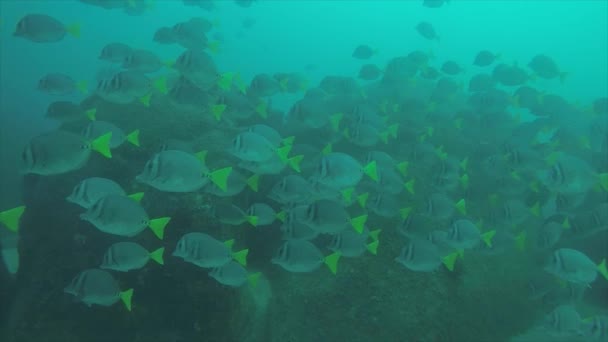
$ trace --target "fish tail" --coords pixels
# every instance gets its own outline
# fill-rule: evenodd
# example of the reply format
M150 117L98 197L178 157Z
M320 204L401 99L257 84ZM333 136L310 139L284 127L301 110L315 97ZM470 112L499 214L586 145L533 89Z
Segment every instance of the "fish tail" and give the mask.
M246 216L247 223L248 221L252 226L257 227L259 221L259 217L255 216Z
M249 250L250 249L243 249L243 250L233 253L232 258L233 256L233 259L243 266L247 266L247 257Z
M21 206L14 208L1 212L0 213L0 222L7 227L10 231L16 232L19 228L19 222L22 215L26 207L24 206Z
M292 148L292 146L291 145L287 145L277 149L276 152L279 157L283 163L287 163L288 161L288 155Z
M351 219L350 222L356 232L360 234L364 231L365 224L368 218L368 215L361 215L359 216Z
M86 110L85 113L86 116L89 120L94 121L96 120L96 114L97 110L96 108L93 108Z
M379 239L379 234L380 234L382 230L380 229L376 229L369 232L369 236L373 239L371 240L378 241Z
M161 265L164 265L164 261L163 256L165 248L164 247L160 247L162 248L159 248L149 254L150 258L156 262Z
M363 172L369 177L376 182L378 182L379 178L378 179L377 165L376 161L371 161L371 162L364 166L363 168Z
M286 218L286 214L287 215L285 211L281 211L277 213L276 214L275 216L279 221L284 222L285 222Z
M406 176L408 171L409 163L408 161L404 161L398 164L397 163L397 168L400 173L404 176Z
M220 188L222 191L226 192L227 190L227 186L228 178L232 171L232 167L227 167L211 172L209 175L210 181Z
M256 106L255 110L261 117L265 119L268 118L268 105L266 102L262 101Z
M348 205L352 204L352 195L355 189L353 188L355 187L351 187L349 188L348 188L341 190L341 194L342 198Z
M76 88L83 94L87 94L88 92L88 83L86 80L76 81Z
M76 38L80 38L81 32L80 24L76 23L68 25L65 28L66 32Z
M293 157L292 157L287 160L290 167L294 170L299 173L301 172L300 165L300 164L304 157L303 155L297 155Z
M608 270L606 264L606 259L603 259L599 265L598 264L597 269L602 275L607 281L608 279Z
M457 260L459 256L459 254L458 252L454 252L442 258L441 259L442 262L449 271L453 271L454 269L455 263Z
M127 135L127 141L133 145L137 147L141 146L140 145L139 137L140 131L138 128Z
M339 260L341 256L340 252L334 252L324 258L324 262L327 266L330 269L331 273L335 275L337 272L337 265Z
M225 104L215 104L211 106L211 111L216 121L220 121L227 107Z
M415 183L415 179L411 179L411 180L405 183L404 184L405 187L407 191L411 194L415 194L415 190L414 187Z
M466 200L463 198L462 197L455 205L456 209L463 215L466 215Z
M150 93L146 95L141 97L138 99L145 107L149 107L150 105L151 96L152 94Z
M254 174L246 180L246 184L250 187L252 191L257 192L258 192L259 188L259 180L260 176L258 174Z
M144 195L144 192L138 192L130 195L128 195L128 197L139 203L142 199Z
M285 138L281 141L283 145L293 145L295 140L295 136L290 136Z
M357 203L358 203L360 207L364 209L366 206L367 201L369 197L369 193L367 192L362 194L361 194L356 197Z
M403 220L404 220L409 217L410 214L413 209L412 207L407 207L399 210L400 215Z
M206 157L208 153L209 152L205 150L201 150L201 151L195 153L196 158L202 162L203 163L205 163Z
M374 241L366 245L367 250L373 255L377 255L377 250L379 243L379 241L378 240L374 240Z
M331 153L333 148L331 143L328 143L321 151L321 155L327 155Z
M95 139L91 142L91 149L101 154L105 157L108 158L112 158L112 156L110 148L110 143L112 136L112 132L109 132Z
M515 242L518 249L522 251L525 249L527 236L526 231L521 231L515 238Z
M490 231L488 231L482 234L481 233L481 238L488 247L492 247L492 240L496 233L495 229Z
M127 310L130 311L132 310L132 298L134 290L132 289L128 289L128 290L120 292L119 297L120 295L120 298Z
M608 192L608 173L601 173L603 174L599 174L599 178L600 184L603 189L603 190Z
M169 217L163 217L151 220L150 221L148 225L157 238L161 240L164 238L164 233L166 225L170 222L171 218Z
M168 90L167 81L166 77L159 77L158 79L154 80L153 85L153 87L161 93L166 95L167 93L168 95Z

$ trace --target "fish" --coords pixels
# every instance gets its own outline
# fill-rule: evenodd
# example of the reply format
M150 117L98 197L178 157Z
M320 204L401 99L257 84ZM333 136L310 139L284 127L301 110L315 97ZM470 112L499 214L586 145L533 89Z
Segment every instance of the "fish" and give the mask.
M231 166L213 171L209 171L202 161L194 155L178 150L167 150L155 154L146 164L142 173L136 176L136 181L149 185L161 191L172 192L193 192L199 190L210 181L217 185L221 190L227 190L228 177L232 171Z
M99 59L106 61L111 63L122 64L128 56L132 53L133 49L129 45L122 43L115 42L113 43L109 43L104 46L100 52Z
M436 32L432 24L428 22L422 21L417 24L415 28L416 28L417 32L423 37L428 40L435 40L439 41L439 37Z
M166 85L166 80L162 78L155 80L150 79L144 74L138 71L132 70L125 70L100 78L98 81L95 93L103 99L109 102L120 104L129 104L138 100L146 106L149 106L151 91L156 90L164 94L168 92Z
M555 62L552 58L543 54L539 54L534 56L528 64L528 67L538 76L545 79L551 79L558 78L563 83L568 73L560 71Z
M28 174L51 175L61 174L80 169L86 164L93 150L107 158L111 158L110 145L112 133L105 134L91 141L77 134L61 130L55 130L32 138L23 151L21 155L22 169L24 173Z
M258 202L250 205L246 212L248 216L257 217L257 226L265 226L273 224L277 219L282 222L286 220L286 214L283 210L277 213L269 204Z
M302 203L311 198L313 189L311 184L304 178L298 175L288 175L275 184L272 188L268 196L269 198L282 204L297 203Z
M202 268L214 268L223 266L234 260L243 266L246 266L247 260L248 249L244 249L233 253L232 248L235 240L230 240L222 242L205 233L197 232L191 232L182 236L178 242L175 250L173 256L181 258L185 261Z
M257 133L246 131L238 135L233 139L231 147L228 152L241 160L253 162L263 162L272 158L276 153L282 160L287 161L287 156L291 149L290 145L279 147L276 146L262 135Z
M213 51L217 51L217 43L213 43L208 40L207 33L213 26L211 22L204 18L200 17L194 17L187 21L178 23L172 27L173 37L178 44L187 49L192 49L201 50L208 48Z
M89 123L83 131L83 136L89 140L93 140L103 135L111 132L112 136L110 143L110 148L113 149L117 148L125 142L128 142L134 146L138 147L140 146L139 137L140 130L137 129L129 133L126 133L121 129L115 125L109 122L96 120Z
M240 194L248 186L253 192L258 192L260 175L255 173L248 178L236 169L232 168L231 172L230 172L226 181L226 187L222 188L222 183L220 182L221 187L211 181L206 183L202 190L203 191L219 197L231 197Z
M300 92L306 91L308 87L309 82L303 74L299 73L278 73L272 76L279 82L282 92L294 94Z
M580 333L586 338L590 341L605 341L608 337L608 316L604 315L597 315L590 319L586 319L582 321L582 325L580 329Z
M287 271L297 273L305 273L314 271L325 264L333 274L337 274L337 265L341 255L337 252L324 256L320 250L312 243L306 240L286 240L272 259L272 263L280 266Z
M565 334L578 334L580 331L582 320L580 316L574 307L570 305L561 305L557 307L549 314L545 317L544 326L554 333Z
M176 43L176 40L175 33L172 27L161 27L155 31L153 38L153 41L160 44L172 44Z
M126 196L114 194L110 194L103 197L99 200L84 213L79 215L81 219L90 223L99 230L105 233L121 236L132 237L137 235L149 227L157 238L163 240L165 228L171 219L170 217L162 217L154 219L150 219L144 208L135 200Z
M71 194L66 199L67 201L78 205L86 209L90 208L92 206L99 200L109 194L113 194L126 196L127 195L123 188L116 182L110 179L98 177L90 177L79 182L74 188ZM129 196L139 202L143 196L143 191Z
M480 67L485 67L490 65L494 63L496 59L497 59L501 56L497 54L495 54L487 50L480 50L476 55L474 59L473 64Z
M47 109L45 117L54 120L58 121L62 123L70 123L79 121L90 120L94 120L96 115L96 108L92 108L86 109L80 105L70 101L55 101L50 103Z
M543 170L539 170L537 176L539 181L551 191L567 194L585 193L596 185L601 185L604 189L608 189L608 173L597 174L586 161L572 155L563 153L555 155L549 155L546 159L551 167L547 167Z
M499 83L505 86L513 87L514 86L520 86L524 84L529 80L529 76L525 70L517 66L516 64L512 66L502 63L495 66L492 73L493 78Z
M375 161L363 166L355 159L351 156L347 154L338 152L333 152L322 157L313 176L317 181L337 189L343 189L356 186L365 174L374 181L378 181L377 167Z
M173 68L179 72L187 79L202 90L207 90L218 84L221 79L221 76L211 56L202 50L196 49L190 49L185 51L178 57L173 66Z
M335 234L345 230L350 224L357 233L362 233L365 223L367 219L367 215L362 215L351 218L344 205L340 202L332 200L319 200L307 205L305 209L297 212L296 220L300 221L320 233Z
M261 275L262 274L258 272L250 273L240 264L234 261L230 261L230 262L220 267L213 268L209 275L220 283L232 287L240 287L247 283L254 287L256 286L258 280Z
M247 90L247 94L251 96L258 97L267 97L272 96L282 91L282 87L278 80L270 75L265 73L261 73L254 76Z
M216 203L213 207L213 215L222 223L235 226L240 225L247 222L253 226L257 226L259 217L255 216L249 215L239 207L231 203Z
M493 230L481 233L479 229L471 220L461 219L453 222L448 231L446 238L444 242L451 247L457 250L462 250L474 248L476 246L482 241L488 246L492 247L492 239L497 232Z
M551 249L559 242L563 232L565 228L562 223L551 220L542 225L537 233L536 246L541 249Z
M66 25L62 23L58 20L50 16L43 14L27 14L18 21L13 36L23 38L36 43L49 43L58 42L64 39L67 34L71 35L77 38L80 37L80 27L78 24Z
M162 265L164 264L163 255L165 248L161 247L151 252L150 252L137 243L131 242L119 242L111 245L103 256L103 261L99 268L123 272L127 272L133 270L137 270L143 268L150 260L154 260L157 264Z
M39 80L37 89L46 93L53 95L69 95L73 93L77 90L83 94L85 94L88 92L87 85L86 81L78 81L73 80L70 76L64 74L58 73L49 73L44 76Z
M358 45L354 50L351 56L357 59L364 60L371 58L375 53L376 55L377 51L367 45L363 44L362 45Z
M452 61L447 61L443 63L441 67L441 71L446 74L451 76L459 74L463 72L464 71L456 62Z
M125 56L122 63L122 67L125 69L136 71L144 73L153 73L158 71L166 65L160 59L154 52L148 50L138 49L132 49L129 54Z
M132 308L132 303L133 289L129 289L121 291L117 282L111 274L105 270L93 269L87 269L75 276L69 285L64 288L64 292L74 296L89 307L93 305L110 306L121 301L129 312Z
M400 255L394 260L409 269L416 272L431 272L436 270L443 264L448 270L452 271L454 268L454 264L457 258L457 254L451 254L447 256L442 256L439 248L431 242L423 239L412 239L401 251Z
M605 258L599 265L597 265L583 253L577 250L568 248L561 248L555 251L554 251L549 261L546 265L544 269L548 273L552 274L565 281L577 284L585 284L587 285L595 281L598 272L608 280L608 271L606 268L606 262Z
M381 231L379 230L370 231L366 227L361 234L351 230L345 230L333 236L332 240L328 248L335 252L339 252L342 257L358 257L364 254L366 250L372 255L376 255L379 244L378 236ZM372 241L368 243L368 242L371 237Z
M280 229L282 233L282 239L285 240L311 240L317 237L320 233L305 223L297 220L297 216L301 216L306 212L307 206L301 205L290 210L286 215L285 220L281 226Z

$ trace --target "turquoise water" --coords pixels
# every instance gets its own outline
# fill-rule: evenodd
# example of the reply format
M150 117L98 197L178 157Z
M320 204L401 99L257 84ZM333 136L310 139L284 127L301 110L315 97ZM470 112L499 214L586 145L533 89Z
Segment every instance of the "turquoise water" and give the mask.
M558 247L581 250L596 264L608 256L607 192L599 184L600 175L608 172L607 112L593 108L594 101L608 97L608 1L450 1L439 8L427 8L419 1L255 1L247 8L230 1L216 1L216 10L208 11L176 1L156 0L141 15L129 15L121 9L106 9L77 1L6 1L0 3L0 211L26 204L18 239L1 225L0 244L4 250L18 250L19 271L12 275L0 270L0 338L5 341L505 341L510 339L530 341L607 341L606 334L594 340L583 334L591 317L606 316L608 284L601 274L579 299L539 298L529 295L528 283L544 271L545 262ZM523 251L511 246L504 253L485 255L467 251L452 273L443 268L428 273L410 271L394 261L409 240L397 233L400 217L382 218L369 208L348 208L350 215L369 214L369 228L381 228L378 255L341 259L337 276L324 269L308 273L291 273L269 262L282 242L278 221L271 228L254 230L245 224L232 228L200 208L226 202L245 208L255 201L272 203L278 212L283 206L268 199L272 186L289 173L262 177L259 193L246 188L243 193L224 199L206 193L168 194L133 181L163 141L173 138L196 142L197 149L210 149L212 168L239 165L225 150L238 131L257 123L269 124L284 137L291 135L317 149L303 160L320 158L322 148L330 142L362 163L370 150L383 150L399 161L408 161L413 171L402 180L416 180L416 194L399 193L397 208L424 212L430 195L437 192L432 176L442 162L427 165L413 150L427 138L435 152L444 149L459 162L468 158L471 189L439 190L455 201L465 198L471 222L493 222L477 228L507 232L514 237L525 231L529 239ZM306 94L279 93L263 99L282 115L217 122L211 120L208 106L188 110L172 105L165 95L154 93L150 108L139 103L113 104L95 96L98 71L119 68L97 58L103 46L114 41L154 52L164 62L174 62L185 49L178 45L161 45L151 40L157 29L200 16L217 23L208 35L210 40L220 38L218 53L210 53L220 73L237 72L246 85L260 73L295 72L305 76L308 90L317 87L327 75L356 79L357 91L343 95L379 106L382 102L401 106L393 114L382 113L387 123L399 123L399 137L364 148L327 126L315 128L290 121L290 108ZM135 288L133 312L128 312L120 305L87 307L62 291L78 272L98 265L109 244L120 240L102 233L78 218L81 211L63 201L77 182L89 176L110 177L130 192L145 191L144 207L154 216L172 216L163 245L167 250L165 267L151 266L125 274L115 274L121 286ZM58 176L22 175L22 149L36 136L59 128L80 133L83 122L64 125L44 117L48 104L59 99L95 105L99 118L127 130L141 129L142 149L123 145L110 161L94 156L85 168ZM516 87L492 86L508 95L508 104L490 116L482 108L469 106L468 82L476 73L490 73L498 62L525 68L536 54L548 55L567 76L564 82L535 76L524 83L543 94L559 96L566 104L536 121L538 125L506 120L518 116L535 118L536 113L515 104ZM205 231L221 240L236 239L240 248L249 248L251 269L264 274L257 287L236 289L216 283L205 271L170 256L181 236L191 230ZM527 216L519 223L499 226L493 206L521 199L528 211L537 203L543 207L558 191L543 182L544 158L555 152L575 157L592 170L580 177L592 185L567 194L582 200L566 210ZM439 69L445 60L456 61L465 71L450 78L459 88L447 101L430 99L437 80L424 80L417 74L388 90L375 87L383 81L366 82L356 78L362 63L372 63L383 69L392 59L418 50L432 56L427 65ZM56 43L36 43L13 36L18 20L30 13L46 14L66 24L78 23L80 38L68 36ZM480 171L488 157L507 155L512 144L534 155L517 176L526 189L515 195L502 195L507 185ZM555 213L590 226L590 216L600 223L592 233L582 236L564 234L548 248L539 248L536 240ZM50 72L59 72L88 83L90 93L55 96L36 90L39 78ZM563 333L543 330L545 317L559 304L572 304L581 315L580 331ZM517 141L518 137L547 129L556 131L556 145ZM457 213L436 221L432 211L422 231L448 230ZM489 50L501 55L494 65L484 68L472 65L479 50ZM414 27L421 21L431 22L441 39L432 41L423 38ZM363 43L378 51L366 62L352 57L353 49ZM332 236L324 235L314 241L326 256ZM160 243L148 232L140 242L151 249ZM176 71L165 68L149 77L171 79ZM408 105L420 100L425 113ZM457 119L463 119L464 130L454 129ZM489 204L494 193L500 193L497 204ZM253 19L253 27L242 27L245 19ZM485 119L469 120L471 112ZM579 141L583 138L590 140L590 148ZM430 126L438 133L424 135Z

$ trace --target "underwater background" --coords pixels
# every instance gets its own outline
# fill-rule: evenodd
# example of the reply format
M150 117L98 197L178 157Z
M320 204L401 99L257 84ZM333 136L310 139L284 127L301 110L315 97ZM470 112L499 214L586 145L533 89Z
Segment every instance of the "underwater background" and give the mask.
M0 267L0 341L608 341L608 281L600 262L608 256L608 1L278 1L0 0L0 211L25 205L18 230L0 219L0 243L5 267ZM311 208L325 197L306 187L290 195L312 194L302 201L277 200L276 185L288 175L301 174L296 166L264 174L238 164L260 154L280 149L243 138L237 147L232 139L256 124L270 125L283 138L293 136L307 148L293 149L288 156L302 155L302 176L344 194L351 187L338 187L327 168L342 162L327 159L326 146L349 155L360 164L346 164L344 178L356 178L354 196L368 193L373 204L341 199L348 214L348 230L354 217L366 216L366 231L382 230L357 246L374 252L347 258L341 231L328 233L314 224L335 218L318 216L299 219L299 207ZM141 146L125 145L112 150L111 160L92 153L90 160L63 173L29 172L23 151L40 135L60 129L80 134L90 121L49 118L48 105L58 100L80 104L83 109L96 108L96 119L110 122L125 132L138 130ZM129 193L144 192L141 204L152 217L171 217L162 241L148 231L136 236L109 234L80 218L84 210L65 200L80 181L92 176L112 179ZM192 153L206 149L209 170L231 167L247 177L259 174L259 189L245 185L231 197L205 190L171 191L136 179L148 162L172 138L192 144ZM109 246L121 240L135 241L151 250L165 246L164 266L151 262L136 271L112 273L121 290L134 288L133 309L87 301L85 292L72 296L64 290L81 271L99 266ZM221 241L236 240L235 250L249 249L246 271L256 275L256 283L232 287L207 275L210 271L171 255L184 234L203 231ZM166 81L165 90L150 88L149 105L143 101L113 102L102 83L125 68L101 59L100 52L113 41L154 53L162 65L145 77ZM232 86L196 87L195 95L180 93L182 79L192 80L197 71L178 57L188 49L179 43L162 44L153 39L160 27L171 27L201 16L214 26L205 35L212 44L205 48L222 80L229 71ZM288 256L277 251L287 239L278 215L267 227L252 227L250 205L264 202L316 231L312 241L322 255L317 260L293 246ZM41 43L14 34L20 20L30 14L43 14L79 28L78 38L67 34L61 41ZM366 168L370 151L383 151L393 158L399 181L378 187ZM66 74L89 89L60 95L37 88L42 77L50 73ZM475 247L455 247L459 219L476 224ZM528 63L538 54L551 57L560 70L547 77ZM493 69L499 64L524 70L527 79L514 86ZM297 74L298 86L289 92L280 76L270 86L255 79L279 73ZM244 93L247 114L230 116L231 104L223 92ZM406 72L390 64L416 50L426 59ZM587 258L565 259L555 271L546 262L564 249L578 251ZM445 251L423 253L428 235L440 230ZM485 240L488 231L511 242L499 251L480 251L478 245L499 246ZM470 79L485 72L494 80L481 92L470 90ZM224 217L215 206L219 204L240 207L248 217ZM496 59L490 66L473 65L476 55L482 50L494 51ZM324 266L332 252L343 254L335 276ZM535 88L534 104L524 104L519 88ZM34 164L57 153L31 148ZM437 37L430 39L416 27L422 22L431 23ZM360 70L367 63L378 67L378 76L367 78ZM373 126L373 143L363 144L363 126ZM361 44L371 48L371 57L356 57L353 52ZM298 266L315 265L303 272L284 269L281 262ZM452 254L456 261L452 270L442 264ZM448 71L445 62L454 61L459 70ZM219 103L226 116L215 120ZM557 232L546 227L557 222L563 227ZM438 89L444 78L452 90ZM422 76L433 67L437 77ZM577 276L593 273L591 282ZM310 113L301 109L310 98ZM259 116L261 102L268 113ZM478 100L476 93L493 94ZM416 213L422 221L408 221Z

